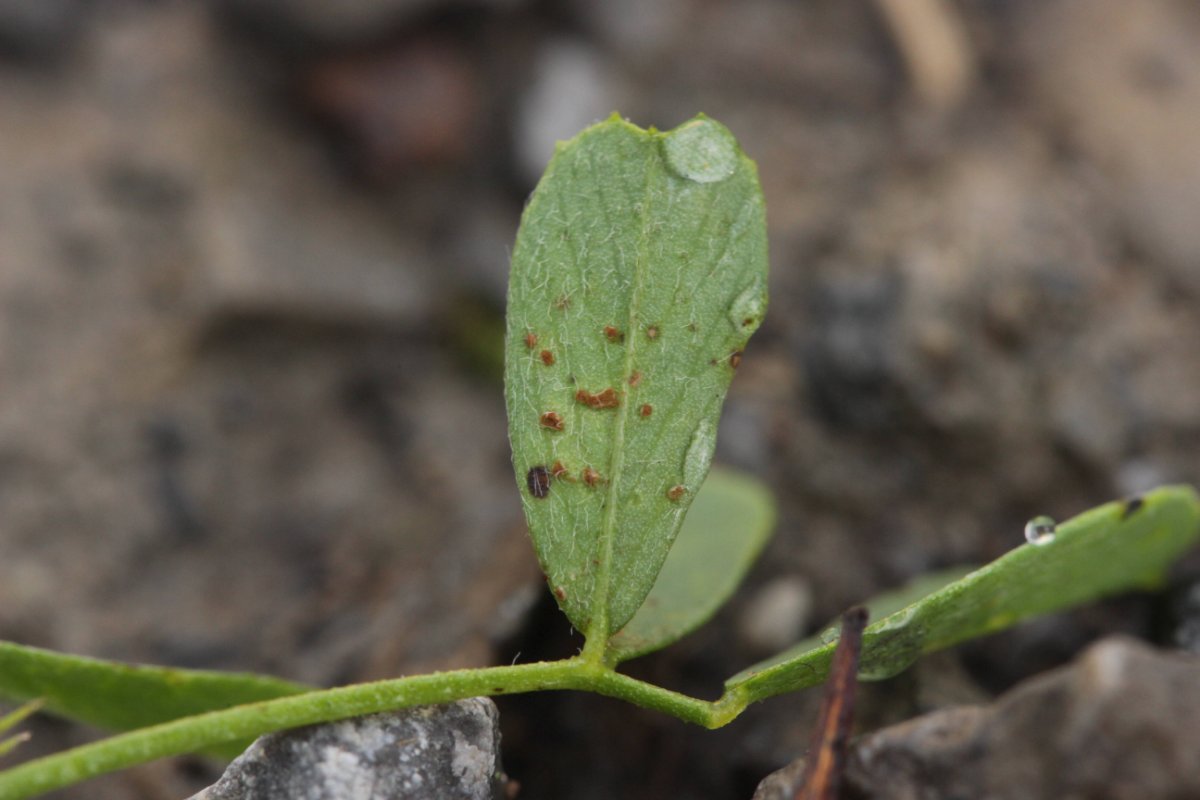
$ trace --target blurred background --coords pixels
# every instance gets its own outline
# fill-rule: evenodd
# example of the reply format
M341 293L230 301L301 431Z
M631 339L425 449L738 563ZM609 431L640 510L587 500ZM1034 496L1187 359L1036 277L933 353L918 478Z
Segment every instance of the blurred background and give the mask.
M1037 513L1065 518L1091 505L1167 482L1200 482L1200 7L1187 0L742 0L341 0L0 0L0 638L103 657L194 667L252 669L325 685L444 668L568 656L580 645L546 593L524 532L509 456L499 372L508 257L522 206L558 141L616 110L640 125L669 128L702 111L726 123L759 165L769 210L771 312L746 354L722 421L717 460L756 473L778 493L782 523L767 555L734 602L710 627L631 669L667 685L714 698L724 677L812 630L846 606L938 566L988 560L1021 543L1023 521ZM594 696L552 695L502 700L506 765L527 798L748 798L759 778L804 751L818 698L812 693L767 702L715 734ZM948 703L982 699L1118 630L1168 644L1180 613L1170 594L1106 602L969 646L866 692L859 723L869 728ZM180 798L211 781L220 769L186 758L107 778L58 797ZM58 750L95 734L43 719L23 755Z

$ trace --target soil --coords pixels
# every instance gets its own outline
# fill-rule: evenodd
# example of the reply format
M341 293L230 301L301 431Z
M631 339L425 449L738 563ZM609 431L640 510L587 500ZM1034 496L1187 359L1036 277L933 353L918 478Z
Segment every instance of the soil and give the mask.
M709 627L630 670L700 696L716 696L722 679L767 653L741 615L764 586L807 586L806 632L855 602L937 566L989 560L1021 542L1024 521L1041 513L1058 518L1165 482L1200 482L1200 105L1200 12L1184 0L968 0L955 4L681 0L547 3L530 0L213 0L42 0L0 4L0 523L0 638L122 660L261 671L324 685L443 668L570 655L580 644L544 589L523 529L508 452L498 362L508 255L523 202L558 140L616 109L639 124L668 128L702 111L726 123L761 167L772 244L771 312L745 354L722 421L717 460L754 472L775 489L782 508L778 534L743 590ZM501 700L505 764L527 798L748 798L761 778L804 751L819 699L811 693L772 700L712 734L602 698L559 693ZM1175 625L1167 595L1122 598L1036 622L961 649L862 693L858 725L865 731L944 705L989 697L1115 631L1169 646ZM145 767L60 793L58 798L180 798L213 781L217 767L186 758ZM24 755L56 751L95 733L44 719ZM1180 567L1179 587L1200 575L1195 555Z

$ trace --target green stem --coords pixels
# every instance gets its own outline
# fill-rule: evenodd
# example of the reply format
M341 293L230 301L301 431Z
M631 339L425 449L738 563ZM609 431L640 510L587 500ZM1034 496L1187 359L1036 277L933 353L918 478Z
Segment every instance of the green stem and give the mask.
M610 667L577 657L569 660L434 673L318 691L214 711L132 731L26 763L0 773L0 800L20 800L107 773L159 758L204 750L225 742L249 739L278 730L403 708L449 702L473 696L496 695L545 690L588 690L666 713L710 729L728 723L745 707L744 699L727 697L715 703L699 700L614 672Z

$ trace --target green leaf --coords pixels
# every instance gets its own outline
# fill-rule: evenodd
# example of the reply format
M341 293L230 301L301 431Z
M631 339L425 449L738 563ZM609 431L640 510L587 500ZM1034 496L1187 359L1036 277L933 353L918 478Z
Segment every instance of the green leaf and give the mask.
M1053 540L1043 545L1024 544L989 564L870 625L865 633L858 677L867 680L885 679L900 672L924 654L1009 627L1026 618L1075 606L1115 592L1159 587L1170 564L1200 538L1200 501L1191 487L1166 487L1131 500L1110 503L1084 513L1058 526ZM752 701L822 683L827 675L835 641L789 657L771 659L729 679L726 691Z
M770 537L775 521L775 506L769 490L754 478L716 467L711 473L698 494L656 581L642 606L628 623L610 639L608 653L612 661L619 662L665 647L702 625L720 608L737 587Z
M577 629L603 640L630 620L651 589L688 508L709 469L720 407L744 346L765 312L767 263L764 203L753 163L742 154L731 134L715 121L700 116L669 132L644 131L614 116L560 145L524 214L513 255L506 334L506 397L514 463L535 550L560 605Z
M6 715L0 718L0 734L3 734L20 724L26 719L38 711L45 705L41 699L36 699L28 702ZM29 732L23 732L7 738L0 738L0 757L5 756L22 743L29 740L30 736Z
M880 620L961 579L975 570L974 566L956 566L919 576L897 589L875 596L863 604L867 608L869 620ZM736 683L753 674L762 672L828 645L835 645L839 636L841 622L839 618L830 622L818 632L783 651L748 668L732 678L728 683Z
M252 674L189 670L125 664L66 654L0 641L0 696L16 700L43 698L46 709L60 715L114 730L130 730L200 713L309 691L308 687L274 678ZM242 747L222 748L223 755L236 755Z

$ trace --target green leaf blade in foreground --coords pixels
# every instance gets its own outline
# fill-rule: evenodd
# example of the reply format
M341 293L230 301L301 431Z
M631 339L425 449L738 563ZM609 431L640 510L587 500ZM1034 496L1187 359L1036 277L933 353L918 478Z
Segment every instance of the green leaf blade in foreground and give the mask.
M923 654L1001 630L1031 616L1066 609L1116 592L1159 587L1171 563L1200 539L1200 499L1191 487L1166 487L1132 500L1115 502L1090 510L1058 526L1054 541L1041 546L1026 544L909 606L871 624L864 635L859 677L868 680L884 679L902 671ZM784 660L770 659L735 676L726 683L727 694L750 702L821 683L826 677L836 641Z
M729 470L714 468L698 494L655 583L642 606L628 623L609 640L609 658L617 663L667 646L702 625L721 607L737 587L769 539L775 523L775 507L770 491L755 479Z
M617 118L595 125L560 147L525 211L513 255L506 340L506 396L514 463L534 546L555 596L575 627L603 641L630 620L650 591L691 502L708 472L721 403L747 341L765 314L767 260L764 204L755 169L725 128L701 116L669 132L644 131Z
M209 711L306 692L310 688L275 678L245 673L229 673L124 664L61 653L0 641L0 697L18 701L43 698L46 711L111 730L131 730ZM221 750L224 755L235 755L242 748L233 746Z

